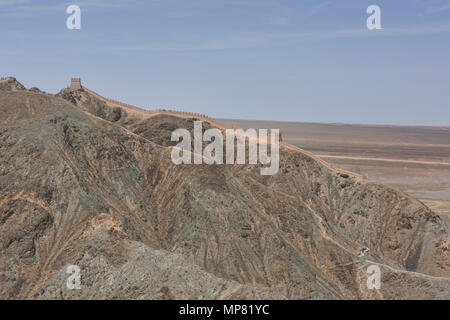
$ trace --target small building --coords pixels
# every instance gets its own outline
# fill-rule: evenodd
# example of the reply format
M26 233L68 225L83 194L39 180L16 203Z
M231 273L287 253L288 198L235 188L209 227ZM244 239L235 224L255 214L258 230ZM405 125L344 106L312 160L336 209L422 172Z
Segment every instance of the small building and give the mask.
M81 80L80 78L71 78L70 90L75 90L82 89Z

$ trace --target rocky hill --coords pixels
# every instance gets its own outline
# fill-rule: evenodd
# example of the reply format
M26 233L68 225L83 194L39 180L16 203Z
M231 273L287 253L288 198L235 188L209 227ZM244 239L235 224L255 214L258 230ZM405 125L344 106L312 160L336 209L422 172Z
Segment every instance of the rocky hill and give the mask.
M26 90L26 88L13 77L6 77L0 79L0 91L17 91Z
M407 299L423 298L448 299L450 290L449 229L438 216L420 202L400 192L332 168L306 152L282 144L280 152L280 171L272 176L261 176L259 165L176 165L172 163L170 133L181 126L192 131L194 118L182 118L169 114L141 117L119 107L112 107L83 90L64 90L55 96L27 90L20 85L1 80L0 87L0 299L107 299L111 298L194 299ZM81 270L81 290L69 290L66 286L68 265L77 265ZM371 265L379 266L382 276L380 290L371 290L366 287L367 269ZM370 249L365 255L359 255L362 247Z

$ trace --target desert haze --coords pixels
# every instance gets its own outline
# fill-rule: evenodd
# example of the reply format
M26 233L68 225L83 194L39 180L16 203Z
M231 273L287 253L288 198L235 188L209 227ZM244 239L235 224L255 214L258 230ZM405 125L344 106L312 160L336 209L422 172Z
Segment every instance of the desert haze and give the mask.
M80 85L64 89L54 96L34 88L28 90L13 77L0 80L0 299L449 299L450 271L447 193L448 183L448 131L435 129L408 129L280 123L284 141L280 145L280 169L274 176L261 176L259 165L175 165L170 159L172 147L171 134L177 127L193 131L193 121L204 120L204 128L213 127L245 126L249 123L227 121L228 125L203 115L157 110L144 110L108 99ZM81 290L71 290L66 286L68 265L77 265L81 271ZM375 291L366 286L369 266L377 266L381 271L381 288Z
M368 177L371 181L384 184L403 191L419 199L436 212L450 225L450 127L377 125L330 124L291 122L237 120L220 119L224 123L241 128L279 128L283 135L284 141L309 151L337 167L345 169Z

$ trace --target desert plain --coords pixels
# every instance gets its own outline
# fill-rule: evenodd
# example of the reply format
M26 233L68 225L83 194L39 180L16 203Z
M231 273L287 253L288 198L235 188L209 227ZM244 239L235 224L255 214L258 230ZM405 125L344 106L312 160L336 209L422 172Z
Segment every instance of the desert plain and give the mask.
M274 129L279 128L284 141L311 152L337 167L367 176L371 181L396 188L420 200L439 215L449 226L450 220L450 127L414 126L341 124L337 123L326 124L319 123L244 120L221 119L221 121L237 128L257 128Z

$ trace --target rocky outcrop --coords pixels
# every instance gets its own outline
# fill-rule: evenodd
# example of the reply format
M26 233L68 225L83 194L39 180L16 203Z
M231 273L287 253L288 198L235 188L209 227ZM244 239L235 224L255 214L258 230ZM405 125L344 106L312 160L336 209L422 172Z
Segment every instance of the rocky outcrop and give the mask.
M0 78L0 90L7 91L17 91L26 90L26 88L15 79L17 78L11 77Z
M194 118L181 118L171 115L159 115L143 119L122 109L116 110L83 90L53 96L25 91L0 91L0 284L0 299L96 298L217 299L221 298L356 299L447 298L450 287L449 240L448 228L439 217L418 201L400 192L330 168L306 153L285 147L281 148L280 170L275 176L260 176L259 165L174 165L170 159L170 131L177 126L192 128ZM366 267L377 264L383 273L381 290L368 290ZM66 289L67 265L79 265L82 275L81 290ZM366 255L359 255L362 247L370 248Z

